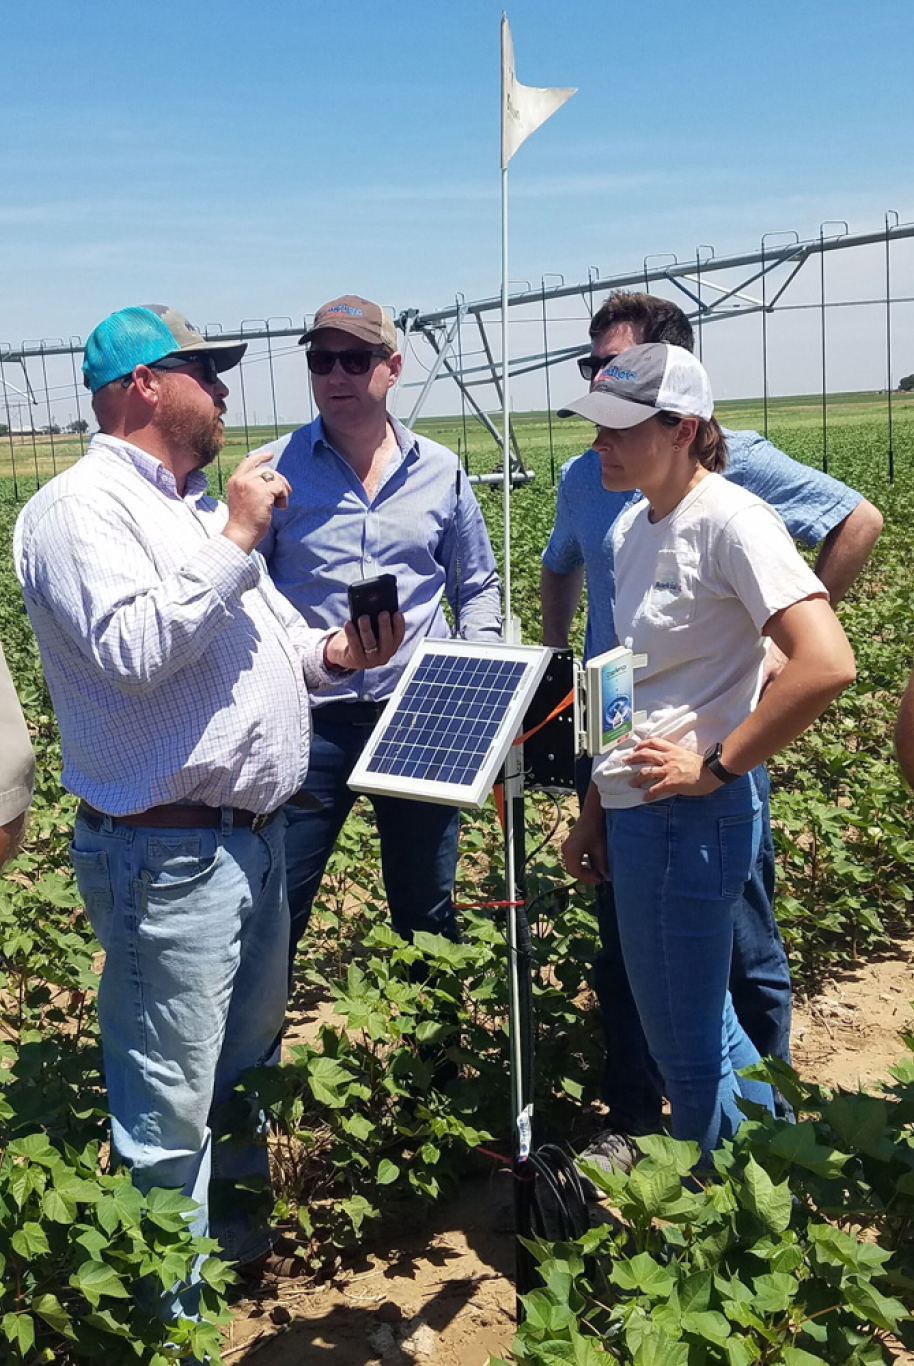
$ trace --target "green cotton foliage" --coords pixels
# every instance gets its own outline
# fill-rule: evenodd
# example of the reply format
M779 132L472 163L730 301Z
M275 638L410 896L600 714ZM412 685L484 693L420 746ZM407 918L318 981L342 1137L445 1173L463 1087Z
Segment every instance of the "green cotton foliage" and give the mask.
M747 1122L716 1156L716 1179L683 1194L680 1210L671 1187L662 1183L658 1162L665 1155L670 1178L684 1163L688 1146L658 1139L629 1175L612 1177L612 1202L626 1222L593 1229L572 1244L535 1245L545 1285L537 1292L535 1321L521 1323L513 1349L514 1360L544 1366L545 1324L568 1345L578 1333L594 1334L618 1362L670 1359L742 1365L820 1361L871 1366L891 1359L885 1335L909 1343L914 1339L914 1256L911 1239L914 1199L907 1131L910 1122L914 1071L903 1064L894 1069L897 1081L882 1095L836 1092L802 1082L794 1071L779 1065L799 1103L796 1126L769 1116ZM554 1265L565 1269L562 1279L548 1275Z
M886 1333L910 1337L914 1195L914 1060L899 1065L884 1095L827 1094L776 1062L757 1065L800 1113L795 1127L753 1115L696 1190L682 1185L698 1152L661 1136L641 1141L644 1157L631 1178L588 1171L623 1219L623 1230L591 1229L574 1249L543 1255L546 1326L534 1342L525 1323L512 1354L530 1363L624 1361L804 1364L810 1357L855 1366L882 1360ZM8 550L17 507L0 479L0 633L39 755L35 800L27 842L0 882L0 982L7 1028L0 1052L0 1348L13 1366L44 1354L164 1365L175 1354L215 1354L228 1274L204 1239L193 1254L179 1203L145 1197L99 1162L108 1122L95 1005L98 946L82 912L66 854L76 800L60 788L60 741ZM277 1218L306 1239L309 1267L325 1270L371 1238L382 1216L441 1199L466 1172L492 1170L480 1147L510 1154L507 1084L507 979L503 912L484 907L464 911L461 945L428 935L407 946L388 924L375 824L361 801L344 827L323 881L298 975L299 1005L318 997L334 1010L314 1039L290 1050L290 1062L249 1074L232 1103L240 1126L260 1099L271 1116ZM860 581L839 609L857 657L858 679L819 721L771 764L781 930L801 989L887 945L914 917L914 802L897 771L890 733L911 662L910 527L914 518L914 408L899 402L895 416L896 484L887 485L883 409L830 404L829 469L859 488L886 514L886 528ZM528 794L526 807L533 991L538 1026L535 1113L543 1131L567 1135L597 1095L600 1027L589 986L597 932L590 893L566 886L550 797ZM541 414L516 419L520 446L537 479L512 493L512 602L529 641L540 639L539 560L554 516L548 425ZM109 1286L179 1277L192 1254L204 1258L205 1319L168 1337ZM504 899L503 839L492 804L463 815L456 901L473 904ZM818 464L821 434L808 414L772 403L772 437L789 455ZM573 421L552 432L557 463L585 448L590 429ZM480 486L478 497L501 562L502 491ZM488 469L499 456L481 428L469 426L471 469ZM444 419L428 425L453 446L463 427ZM579 612L571 634L580 651L585 617ZM756 418L724 415L736 427Z

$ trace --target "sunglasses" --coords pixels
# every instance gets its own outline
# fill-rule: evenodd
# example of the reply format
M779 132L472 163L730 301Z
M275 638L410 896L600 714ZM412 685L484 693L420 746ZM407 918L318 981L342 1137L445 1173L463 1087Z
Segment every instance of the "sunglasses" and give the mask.
M203 381L208 385L213 385L218 381L219 372L214 355L207 353L187 353L165 357L159 361L152 363L149 368L165 371L182 370L191 364L195 364L201 367Z
M202 370L201 381L209 386L214 386L220 374L215 359L211 354L205 353L189 353L169 356L149 364L148 369L166 371L180 371L192 364L199 365ZM121 385L126 388L133 382L133 371L121 378Z
M603 368L616 358L616 352L602 357L591 354L585 357L578 357L577 363L582 379L588 383L592 382Z
M324 376L329 375L338 361L346 375L364 375L368 373L375 358L388 359L388 352L378 348L356 348L337 351L311 348L305 353L309 371L313 374Z

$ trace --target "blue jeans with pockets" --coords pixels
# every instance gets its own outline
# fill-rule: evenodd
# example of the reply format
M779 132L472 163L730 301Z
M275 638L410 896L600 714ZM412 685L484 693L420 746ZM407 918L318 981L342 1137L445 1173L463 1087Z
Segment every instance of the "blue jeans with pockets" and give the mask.
M70 856L89 919L106 954L98 1004L114 1149L142 1192L156 1186L180 1189L200 1207L189 1223L194 1235L218 1238L228 1259L246 1263L268 1249L274 1239L261 1207L255 1212L235 1183L252 1177L269 1191L269 1168L262 1117L256 1117L249 1139L219 1141L218 1114L245 1068L278 1060L286 997L289 920L285 883L282 814L259 832L233 825L227 808L221 829L154 829L112 822L107 816L77 816ZM191 1288L160 1309L193 1313L195 1296Z
M609 862L624 964L647 1043L670 1099L673 1136L698 1142L705 1158L721 1139L732 1135L743 1118L735 1099L741 1095L773 1109L772 1087L736 1077L736 1071L758 1060L759 1054L738 1021L728 987L735 915L757 856L761 832L761 806L752 777L748 775L704 797L678 797L606 812Z

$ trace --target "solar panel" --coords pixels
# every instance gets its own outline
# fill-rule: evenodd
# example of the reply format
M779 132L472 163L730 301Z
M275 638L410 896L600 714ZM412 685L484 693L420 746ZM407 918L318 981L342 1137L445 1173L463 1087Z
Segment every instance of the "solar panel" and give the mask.
M482 806L518 730L523 713L549 659L550 652L540 647L448 641L426 641L415 653L348 782L355 790L458 805Z

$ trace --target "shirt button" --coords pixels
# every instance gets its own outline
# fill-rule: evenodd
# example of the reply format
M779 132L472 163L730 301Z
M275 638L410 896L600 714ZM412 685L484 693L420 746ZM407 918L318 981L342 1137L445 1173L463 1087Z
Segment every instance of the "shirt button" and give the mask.
M373 559L373 557L370 553L365 556L366 562L370 563Z

